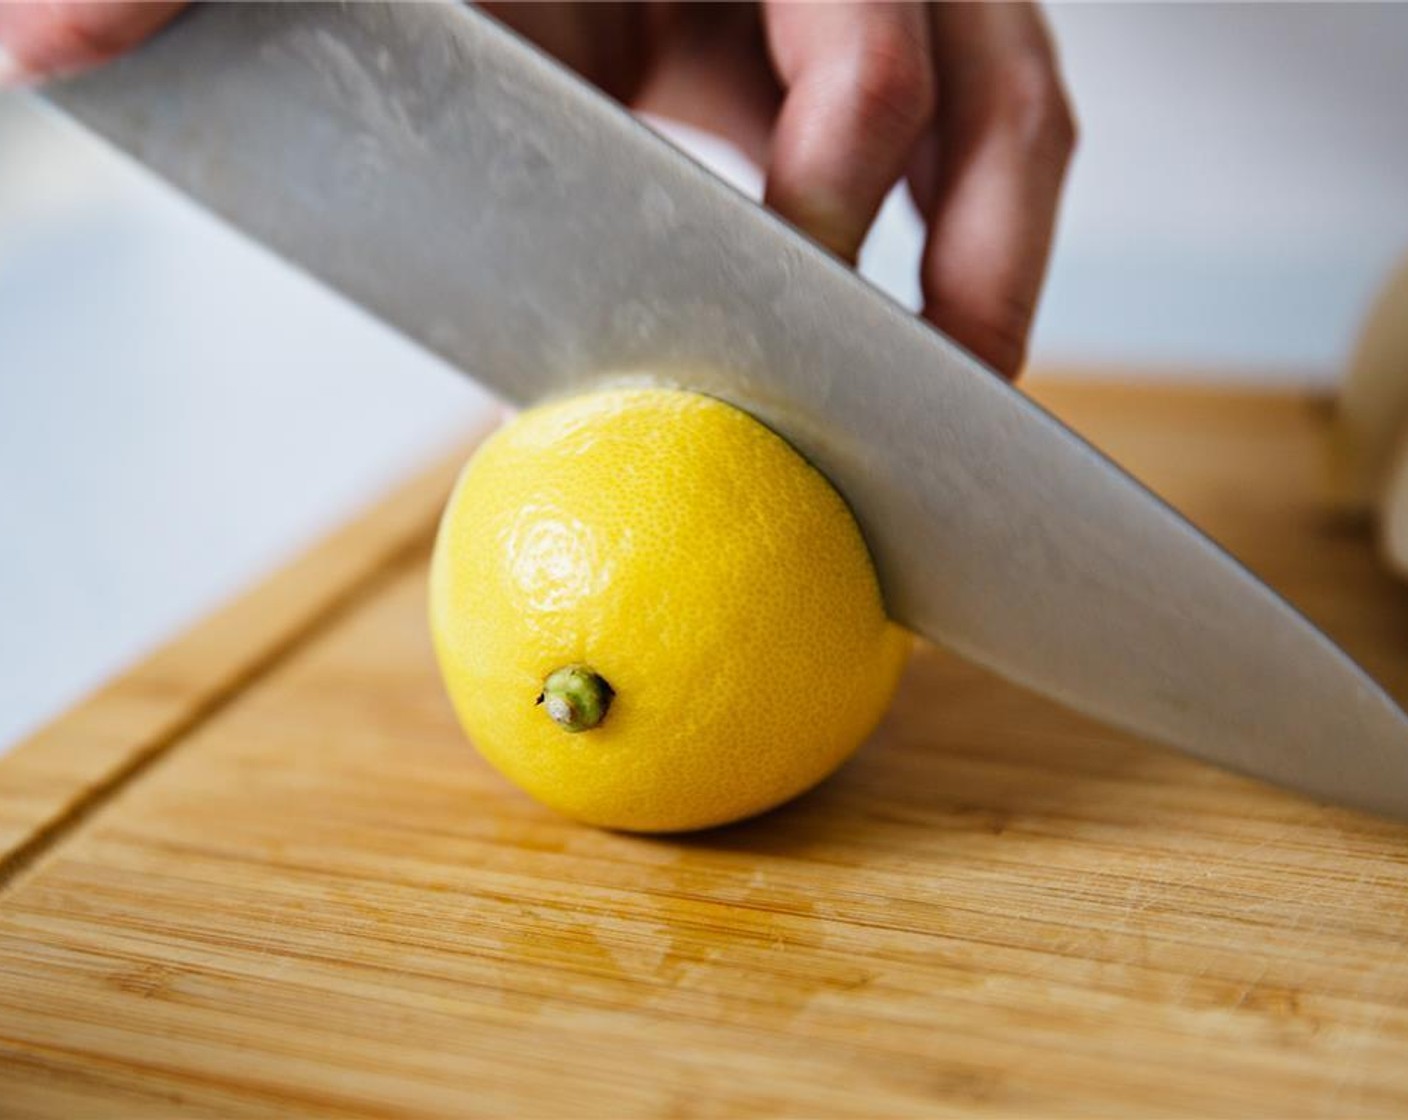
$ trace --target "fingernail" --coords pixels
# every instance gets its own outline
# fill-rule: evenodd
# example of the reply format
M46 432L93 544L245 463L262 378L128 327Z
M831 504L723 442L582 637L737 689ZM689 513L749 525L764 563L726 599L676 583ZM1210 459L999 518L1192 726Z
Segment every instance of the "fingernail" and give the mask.
M35 77L23 63L0 42L0 89L11 89L25 86L33 83Z

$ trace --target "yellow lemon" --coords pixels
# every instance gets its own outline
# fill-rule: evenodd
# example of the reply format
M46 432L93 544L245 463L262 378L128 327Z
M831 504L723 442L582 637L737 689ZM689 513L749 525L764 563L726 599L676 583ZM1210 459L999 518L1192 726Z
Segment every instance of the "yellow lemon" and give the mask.
M826 777L862 742L887 708L909 647L908 635L888 621L868 553L850 511L829 483L776 434L743 412L710 397L662 388L615 388L543 405L518 416L486 441L465 467L441 521L430 576L430 620L441 671L464 729L489 762L528 793L569 816L608 828L651 832L699 829L749 817L793 797Z

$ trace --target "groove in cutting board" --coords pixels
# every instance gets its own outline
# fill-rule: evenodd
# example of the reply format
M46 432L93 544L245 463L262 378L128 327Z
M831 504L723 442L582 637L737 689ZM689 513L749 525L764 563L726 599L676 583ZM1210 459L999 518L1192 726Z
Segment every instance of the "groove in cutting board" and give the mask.
M202 695L193 698L192 706L155 738L135 746L125 763L85 788L58 813L0 859L0 895L23 880L23 875L68 835L78 829L124 787L141 777L148 769L263 678L277 669L289 655L335 623L378 589L387 577L428 548L433 524L395 550L379 558L373 566L312 613Z
M373 587L380 572L399 563L430 540L446 494L468 451L461 450L421 473L248 594L160 650L0 759L0 895L83 821L251 683L276 668L289 652L333 621ZM487 432L487 426L472 434L470 446Z

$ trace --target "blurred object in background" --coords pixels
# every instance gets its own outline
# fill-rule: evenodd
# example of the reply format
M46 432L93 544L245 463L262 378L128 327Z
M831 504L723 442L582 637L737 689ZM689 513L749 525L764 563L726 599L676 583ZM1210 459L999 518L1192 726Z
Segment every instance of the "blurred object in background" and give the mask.
M29 101L0 95L0 542L0 749L366 503L376 492L452 442L487 406L481 391ZM1366 308L1408 241L1408 6L1059 6L1050 12L1083 131L1032 354L1037 368L1127 378L1178 376L1328 387L1344 364ZM895 194L862 256L865 273L912 307L916 302L917 225L902 194ZM756 183L757 174L708 138L670 130L738 183Z
M1399 268L1375 302L1364 323L1338 392L1328 446L1328 502L1342 513L1374 521L1382 557L1399 576L1408 578L1408 258L1405 254Z
M1335 425L1331 433L1330 500L1340 508L1353 513L1370 513L1385 497L1392 475L1399 471L1400 445L1408 431L1408 253L1374 302L1362 326L1337 390Z

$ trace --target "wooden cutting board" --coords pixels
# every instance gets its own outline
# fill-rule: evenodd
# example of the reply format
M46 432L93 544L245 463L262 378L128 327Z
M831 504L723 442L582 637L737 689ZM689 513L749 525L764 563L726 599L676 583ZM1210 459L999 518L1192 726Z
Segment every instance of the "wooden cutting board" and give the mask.
M916 656L890 718L858 758L818 791L756 822L687 838L649 839L603 833L560 820L505 786L464 743L439 688L423 621L424 570L436 513L454 470L437 469L0 760L0 1116L349 1116L1076 1115L1401 1116L1408 1112L1408 828L1308 802L1103 729L930 648ZM1408 696L1408 593L1378 571L1364 528L1334 519L1313 498L1322 409L1286 396L1052 385L1036 394L1222 540L1309 613L1401 697Z

